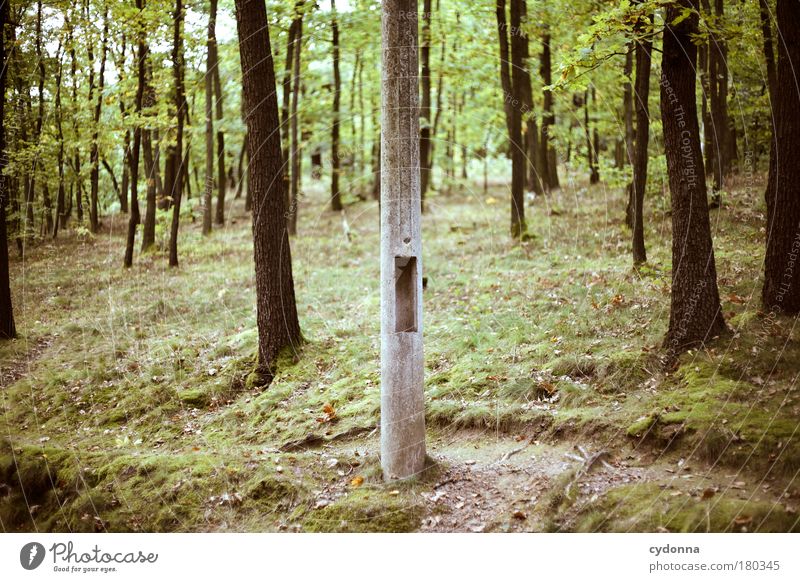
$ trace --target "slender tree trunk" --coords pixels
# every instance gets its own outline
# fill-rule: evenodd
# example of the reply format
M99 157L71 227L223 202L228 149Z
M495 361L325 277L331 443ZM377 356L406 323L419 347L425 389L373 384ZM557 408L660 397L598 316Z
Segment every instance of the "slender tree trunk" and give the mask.
M298 107L300 90L301 57L302 53L303 13L300 13L293 46L292 96L290 120L291 130L291 139L290 164L291 168L289 220L289 234L294 235L297 231L297 221L300 179L300 156Z
M692 13L676 25L668 24L663 35L663 57L661 87L661 113L671 195L672 221L672 280L670 322L664 345L671 357L695 345L726 331L726 327L720 306L714 255L710 227L707 196L697 117L695 73L697 50L692 37L697 34L698 20L696 13ZM696 8L693 0L680 0L666 8L665 22L672 24L685 9Z
M421 103L419 111L420 117L420 164L421 168L420 179L421 208L424 213L425 199L430 181L431 168L430 161L431 137L431 78L430 59L431 37L431 15L432 5L431 0L423 0L423 5L421 35L422 42L420 48L421 70L420 82L421 88Z
M496 0L496 16L499 39L500 55L500 76L507 131L510 139L512 132L512 100L513 102L510 67L510 63L508 22L506 14L506 0ZM507 156L511 156L510 150Z
M431 135L430 150L428 154L429 163L431 170L429 177L428 190L435 190L433 169L435 166L434 157L436 149L436 138L443 106L445 69L446 65L446 36L442 36L441 46L439 72L437 83L436 98L436 111L434 115L433 124ZM439 3L437 0L437 12Z
M599 182L599 174L595 157L596 153L592 142L591 133L589 107L589 102L590 92L588 88L584 93L584 123L587 152L587 161L590 172L590 184L595 184Z
M213 49L216 14L216 0L211 0L210 4L211 8L208 23L206 65L206 72L204 77L205 93L205 175L204 189L202 234L207 235L212 232L212 204L214 185L214 145L213 106L214 94L213 87L213 69L214 65L212 53Z
M7 160L5 129L5 108L6 98L5 91L8 66L7 65L5 45L5 28L9 18L9 2L0 2L0 31L4 32L0 36L0 339L9 339L17 337L14 319L10 283L8 241L6 221L6 210L8 199L8 183L9 179L5 172Z
M296 308L289 237L287 232L286 199L281 175L283 171L276 87L265 4L262 0L236 0L236 15L240 48L245 115L247 125L248 171L248 189L253 201L253 224L257 319L259 343L259 369L265 382L269 383L275 374L278 357L287 350L296 350L303 341Z
M90 228L93 233L99 232L99 174L100 158L98 141L99 137L99 126L103 100L104 80L108 46L108 32L109 28L108 17L108 7L107 4L104 8L104 24L102 40L101 59L96 98L94 105L93 129L90 156L91 171L90 176ZM90 104L96 96L92 94L92 88L90 85Z
M524 98L524 86L527 81L524 70L525 37L522 31L522 0L510 0L511 43L511 77L512 89L511 130L510 141L512 164L511 209L511 238L522 238L527 230L525 218L524 197L526 168L525 155L526 149L522 137L522 105Z
M215 26L211 30L211 54L215 101L215 115L217 122L217 164L218 172L217 185L218 191L215 221L216 225L225 225L225 203L228 186L226 171L226 156L224 134L222 127L224 116L222 84L221 83L217 40ZM211 11L216 24L217 0L211 0L212 7Z
M83 192L83 179L81 175L81 159L80 152L81 134L77 116L73 116L73 127L74 143L73 162L75 205L77 218L80 223L83 219L83 208L82 204ZM69 19L67 13L65 13L65 25L67 29L68 42L70 47L72 94L72 100L74 104L78 104L77 58L74 39L74 28ZM72 200L71 194L67 218L71 214Z
M149 128L142 128L142 149L147 192L145 214L142 237L142 252L149 250L155 243L155 232L157 197L156 177L159 172L153 154L153 131ZM150 109L156 105L156 97L152 81L152 74L151 67L147 66L145 74L145 84L143 96L143 108Z
M635 149L633 159L633 178L631 186L633 209L633 230L632 243L633 261L636 266L647 261L644 239L643 204L647 178L649 134L649 96L652 44L651 40L647 38L636 42L636 65L634 95L634 106L636 114L636 124ZM651 15L647 18L652 21Z
M623 88L623 117L625 128L624 150L619 158L618 167L623 167L627 163L634 164L634 137L633 114L634 105L633 100L632 80L633 74L634 44L629 42L624 67L624 73L625 80ZM633 228L633 214L634 202L633 197L634 193L632 184L629 184L627 189L628 195L628 200L626 208L625 220L626 224L629 228Z
M124 264L126 268L132 267L136 229L141 219L138 198L138 182L139 160L142 137L142 123L138 119L142 111L146 80L146 66L148 50L145 34L146 27L140 22L137 45L137 90L135 100L135 110L137 117L137 124L134 130L134 141L131 156L131 190L130 213L128 226ZM140 19L144 8L145 0L134 0Z
M129 210L128 205L129 179L130 153L130 130L126 128L123 143L121 184L119 197L121 212L126 214ZM123 33L121 41L121 49L119 58L116 62L117 73L122 81L126 67L126 59L127 37ZM122 119L124 120L127 114L125 102L122 92L119 101L119 106Z
M65 183L64 160L65 146L63 128L62 91L63 69L63 57L60 44L59 42L58 55L58 66L56 78L55 111L55 117L58 147L57 161L58 173L58 188L56 202L56 218L53 227L53 238L55 239L58 234L59 227L65 226Z
M339 187L340 161L339 153L340 123L341 80L339 66L339 35L336 17L335 0L331 0L333 52L333 74L334 78L333 101L333 115L331 137L331 156L332 162L331 185L331 207L333 211L339 211L343 209ZM292 132L296 130L295 125Z
M182 0L176 0L173 18L174 23L173 46L173 69L175 81L175 102L177 114L176 153L176 160L179 165L175 170L175 186L173 192L173 213L170 232L169 251L169 265L176 268L179 263L178 259L177 244L180 216L180 208L182 193L182 186L188 166L188 156L183 160L183 127L186 105L184 89L183 66L183 48L182 27L184 15Z
M763 51L766 64L768 84L767 85L769 92L771 102L774 100L777 89L777 76L774 51L773 37L770 19L770 14L769 5L767 0L758 0L760 13L762 38L763 38Z
M560 188L557 171L557 160L555 151L551 144L551 129L555 124L555 117L553 111L553 97L551 90L543 90L543 115L540 144L540 164L544 181L548 190ZM552 84L551 41L551 36L548 28L542 39L541 65L540 70L543 85L548 86Z
M290 152L291 144L290 128L291 124L289 120L291 100L293 62L295 51L295 44L297 40L297 31L301 22L303 0L295 3L294 15L288 32L285 61L282 84L283 92L282 96L281 127L283 160L286 164L291 158ZM283 179L285 183L285 191L287 195L287 205L291 208L291 187L290 183L291 175L291 169L287 167L283 174Z
M773 314L780 313L797 314L800 310L800 269L797 265L797 259L800 252L800 166L795 162L800 146L800 89L797 78L797 71L800 60L800 4L794 0L777 0L777 51L776 90L773 103L775 124L771 150L769 174L765 197L767 209L766 246L762 301L765 310Z
M523 39L523 64L524 62L522 93L522 112L524 117L526 158L528 173L526 181L527 188L537 194L543 194L544 190L541 180L541 171L538 165L539 133L534 112L533 96L529 66L530 51L528 34L524 34ZM527 2L523 0L522 5L522 16L523 28L527 20Z

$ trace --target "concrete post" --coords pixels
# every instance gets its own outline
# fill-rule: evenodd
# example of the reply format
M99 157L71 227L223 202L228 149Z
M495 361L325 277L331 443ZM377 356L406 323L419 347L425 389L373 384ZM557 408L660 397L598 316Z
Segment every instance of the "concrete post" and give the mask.
M424 370L422 330L422 294L421 219L418 105L418 35L417 0L382 0L381 219L381 460L384 478L388 480L408 478L421 472L425 465Z

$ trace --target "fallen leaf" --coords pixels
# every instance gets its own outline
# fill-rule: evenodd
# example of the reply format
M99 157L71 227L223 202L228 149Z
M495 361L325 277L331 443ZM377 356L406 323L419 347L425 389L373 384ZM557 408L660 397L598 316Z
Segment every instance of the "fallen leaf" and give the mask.
M527 518L527 514L520 510L518 510L513 513L513 518L520 520L526 520Z
M714 488L707 488L703 491L702 495L702 499L704 500L711 499L716 493L716 489Z
M359 476L355 476L350 482L351 487L358 487L362 485L364 481L364 479L362 476L358 475Z

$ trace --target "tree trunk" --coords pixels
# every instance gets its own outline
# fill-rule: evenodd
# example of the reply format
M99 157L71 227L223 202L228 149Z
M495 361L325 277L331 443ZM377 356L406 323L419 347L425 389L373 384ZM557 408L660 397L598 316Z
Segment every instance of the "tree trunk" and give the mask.
M236 16L240 49L245 116L247 125L248 171L247 187L253 201L253 228L257 310L259 369L265 382L269 383L274 376L278 357L285 351L296 351L303 341L296 308L289 238L287 234L286 198L281 174L283 170L276 87L265 3L260 0L236 0Z
M289 120L291 98L293 62L295 51L295 44L297 40L297 31L300 25L303 4L303 0L295 2L294 15L287 36L287 43L282 85L283 91L282 97L281 124L282 145L283 159L285 163L291 159L290 151L291 145L290 128L291 124ZM289 207L291 208L291 187L290 182L291 172L288 166L283 173L283 179L285 183L285 190Z
M294 235L297 231L297 220L300 179L300 156L298 106L300 91L300 80L302 47L303 17L302 12L299 17L293 48L294 52L292 78L292 98L290 119L291 131L291 138L290 163L291 169L289 219L289 234Z
M726 330L720 305L713 247L710 228L707 196L697 117L695 72L697 49L691 38L697 34L698 18L695 12L676 25L667 25L663 37L663 58L661 86L661 113L671 195L672 223L672 277L670 321L664 345L671 357ZM670 24L686 9L697 8L692 4L697 0L680 0L667 7L665 21Z
M104 22L101 52L101 61L97 87L95 96L92 92L93 88L90 84L90 103L96 98L94 105L93 129L90 156L90 163L91 167L90 176L90 226L91 232L96 233L99 229L99 171L100 159L98 139L99 135L99 127L103 101L104 79L108 45L108 32L109 28L108 17L108 8L107 4L104 8Z
M589 107L589 100L590 92L588 88L584 93L584 122L586 142L587 152L587 161L590 172L590 184L595 184L599 182L599 174L595 158L595 149L592 142L591 133Z
M758 0L759 4L761 24L761 29L763 41L763 51L766 64L768 84L767 85L771 103L774 99L777 91L777 76L774 52L773 38L770 20L770 14L769 5L767 0Z
M421 168L420 183L420 192L422 209L424 213L424 203L430 180L431 169L430 160L431 138L431 78L430 59L431 37L431 0L423 0L422 25L421 31L422 43L420 47L421 69L420 83L421 87L421 103L419 111L420 117L420 164Z
M334 78L333 101L333 115L331 135L331 155L332 163L331 186L331 207L333 211L339 211L343 209L339 187L340 160L339 155L340 119L341 81L339 66L339 35L336 17L335 0L331 0L333 52L333 74ZM293 126L293 133L297 127ZM293 196L293 202L297 199Z
M146 65L148 50L145 34L146 27L140 21L137 44L137 64L137 90L135 100L135 110L137 117L137 124L134 130L134 142L131 154L131 187L130 213L129 217L124 265L127 269L132 266L136 229L141 219L138 198L138 180L139 160L142 137L142 123L139 119L143 105L146 77ZM142 18L145 0L135 0L135 5L138 11L139 18Z
M1 2L0 7L0 31L4 31L0 36L0 339L10 339L16 337L16 330L14 321L10 283L8 243L6 220L6 210L8 199L8 177L5 172L7 160L5 129L5 108L6 98L5 93L7 73L5 43L5 26L9 19L9 2Z
M216 0L211 0L210 4L211 8L208 22L206 64L206 72L204 77L205 93L205 176L204 188L202 233L207 236L212 230L212 202L214 186L214 140L213 117L213 68L212 45L214 41L214 33L216 17Z
M775 124L771 150L769 174L766 193L767 217L765 264L762 300L765 311L772 313L784 313L795 314L800 312L800 269L797 265L797 258L800 253L800 169L795 160L800 144L800 94L797 83L797 67L800 62L800 4L794 0L777 0L777 37L782 40L777 44L776 90L773 103Z
M511 207L511 238L522 238L526 232L526 227L524 201L526 169L525 155L526 149L522 137L522 105L524 94L524 85L526 81L524 69L525 37L522 31L522 0L510 0L511 48L511 82L512 94L510 143L512 163Z
M182 187L189 163L184 163L183 152L183 129L186 104L184 89L183 68L183 50L182 27L184 15L182 0L176 0L173 18L174 23L173 38L173 70L175 81L175 102L177 114L176 153L175 159L178 165L175 171L175 185L173 191L173 213L170 231L169 252L169 267L177 267L179 263L178 259L177 244L180 216L180 208L182 193Z
M652 42L648 37L636 42L636 63L634 97L634 106L636 114L636 124L635 147L633 159L633 179L630 187L631 191L633 226L632 247L633 261L636 266L647 261L644 239L643 212L643 204L647 178L649 134L649 93L652 46ZM650 15L647 20L652 21L654 17Z
M501 86L507 131L510 139L512 132L512 91L510 67L510 61L508 33L508 23L506 15L506 0L496 0L496 17L499 40L500 62L500 74ZM507 156L511 156L510 150Z
M627 163L634 164L634 137L633 114L634 109L632 83L633 73L634 47L634 43L629 43L624 66L624 74L625 80L623 88L623 117L625 129L624 150L620 152L617 166L621 168ZM625 218L626 226L633 229L633 214L634 202L633 197L634 193L632 185L629 184L627 189L628 195Z
M58 147L57 161L58 175L58 188L56 202L56 216L53 228L53 238L55 239L58 234L59 227L63 226L66 218L65 213L65 183L64 160L65 147L63 127L62 92L63 70L63 57L60 44L59 43L58 56L58 66L56 78L55 111L55 117Z
M540 166L542 170L542 174L547 190L560 188L558 178L556 153L550 143L551 137L551 127L555 125L555 117L553 111L553 98L551 90L543 90L543 115L540 144ZM543 85L548 86L552 84L551 37L549 31L543 35L542 42L541 65L540 70Z
M523 63L524 63L522 88L522 109L523 117L528 116L523 120L525 129L524 136L526 159L526 166L528 170L528 175L526 179L526 185L529 190L537 194L543 194L544 190L541 180L541 171L538 166L539 134L535 116L529 62L530 54L528 34L523 35ZM522 5L522 21L524 26L527 21L527 2L523 0Z
M383 165L381 202L381 464L385 480L402 479L419 474L425 468L424 367L422 329L422 272L419 135L418 95L418 29L416 0L382 0L382 63L381 72Z
M225 225L225 202L228 186L226 171L226 157L224 134L222 127L222 122L224 118L223 97L219 66L218 46L215 26L210 29L211 37L210 51L213 76L215 103L215 115L217 122L217 166L218 170L217 187L218 191L215 221L216 225ZM217 0L211 0L211 12L216 23L217 5Z

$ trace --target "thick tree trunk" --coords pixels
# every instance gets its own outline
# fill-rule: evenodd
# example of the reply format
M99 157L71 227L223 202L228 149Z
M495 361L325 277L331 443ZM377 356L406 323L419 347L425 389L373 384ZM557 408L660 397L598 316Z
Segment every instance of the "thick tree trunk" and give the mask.
M634 106L636 114L636 124L635 147L633 158L633 179L630 187L631 191L633 227L632 245L633 261L636 266L647 261L644 239L643 204L647 178L649 134L649 96L652 44L651 40L647 38L636 43L636 63L634 97ZM652 15L647 18L652 22Z
M418 96L418 29L416 0L382 0L382 120L381 267L381 464L385 480L402 479L417 475L425 468L424 368L422 326L422 267Z
M126 243L126 250L124 260L124 265L127 269L132 266L136 229L141 219L138 198L138 180L139 160L142 137L142 124L139 120L134 130L134 142L131 154L131 189L130 212ZM137 44L137 60L138 64L137 71L137 90L135 100L135 110L137 117L141 115L143 104L146 80L146 65L148 50L145 34L145 28L142 24L139 28ZM140 19L144 8L144 0L134 0Z
M671 357L695 345L724 332L726 328L720 305L713 247L710 228L707 196L697 117L695 72L697 49L691 38L697 33L698 17L694 12L676 25L667 25L663 37L663 58L661 86L661 113L671 195L672 221L672 279L670 321L664 345ZM693 4L694 0L682 0L667 7L665 21L671 24L685 9L697 8Z
M339 35L336 17L335 0L331 0L333 53L333 74L334 78L333 101L333 116L331 134L331 158L332 162L331 185L331 207L333 211L339 211L343 209L339 187L340 169L339 144L340 134L340 115L341 81L339 66Z
M175 175L175 182L173 190L173 200L172 207L173 213L170 231L169 250L169 267L175 267L179 266L177 246L180 216L180 209L182 194L182 187L188 168L188 157L183 159L183 129L186 104L184 89L183 64L184 57L183 48L182 27L184 15L182 0L176 0L173 18L174 23L173 38L173 70L175 81L175 102L177 114L177 122L175 160L177 166L174 171Z
M0 35L0 339L9 339L17 337L14 319L10 283L8 243L6 220L6 211L8 200L8 177L5 173L7 159L5 129L5 108L6 98L5 94L7 73L7 66L5 46L5 33ZM0 7L0 31L5 31L5 26L9 19L9 2L1 2Z
M91 169L90 174L90 226L91 232L96 233L99 229L99 174L100 158L98 141L99 137L99 124L102 110L105 70L108 46L108 32L109 28L108 17L108 9L107 4L104 9L104 23L101 52L101 61L96 96L91 92L94 87L90 86L90 103L96 98L94 105L93 129L90 156Z
M431 78L430 59L431 37L431 15L432 5L431 0L423 0L422 25L421 30L422 42L420 48L421 70L420 84L421 88L421 102L419 111L420 117L420 165L421 169L420 184L421 205L424 213L424 202L430 181L431 167L430 163L431 133L432 120L431 115Z
M511 37L511 81L512 87L511 130L510 141L512 165L511 206L511 238L521 238L526 234L526 228L524 201L526 168L525 144L522 139L522 106L524 95L524 85L527 80L525 76L524 67L525 37L522 32L522 0L510 0L510 23L512 32Z
M800 251L800 166L795 162L800 146L800 90L797 79L797 69L800 62L800 4L795 0L777 0L777 37L782 40L777 44L776 90L773 103L775 125L771 151L769 174L766 195L767 214L766 247L762 301L765 310L773 314L780 312L794 314L800 312L800 267L797 262Z
M248 189L253 201L253 226L258 335L259 339L259 369L265 382L271 382L278 358L285 350L297 350L302 341L296 306L286 212L287 208L283 181L281 177L283 171L276 87L265 3L260 0L236 0L236 15L240 47L245 116L247 124L248 172Z

